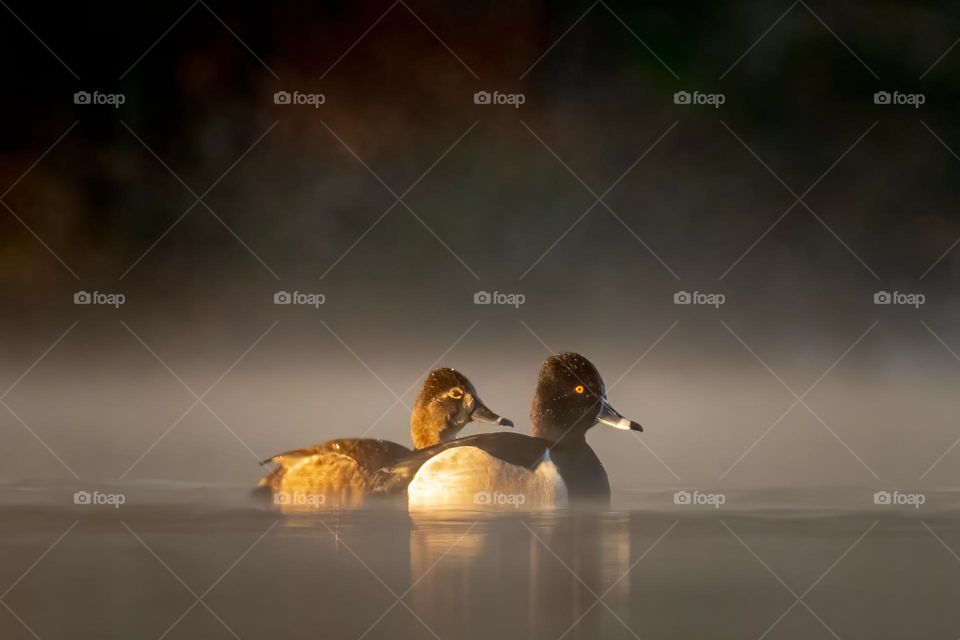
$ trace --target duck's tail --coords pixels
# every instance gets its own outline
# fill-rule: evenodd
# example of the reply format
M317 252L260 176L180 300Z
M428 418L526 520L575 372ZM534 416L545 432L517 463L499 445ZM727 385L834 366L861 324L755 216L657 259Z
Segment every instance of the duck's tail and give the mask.
M286 469L284 466L280 465L265 476L261 478L258 484L260 489L265 489L270 492L277 491L281 489L281 482Z

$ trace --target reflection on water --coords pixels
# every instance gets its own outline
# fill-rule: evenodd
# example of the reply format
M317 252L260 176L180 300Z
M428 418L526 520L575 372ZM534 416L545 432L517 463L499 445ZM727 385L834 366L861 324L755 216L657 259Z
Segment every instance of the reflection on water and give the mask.
M469 620L478 613L484 626L497 625L507 635L521 630L524 635L536 635L538 629L553 628L557 608L579 611L593 603L605 591L605 601L624 601L630 587L629 569L635 555L629 531L629 514L583 513L572 519L553 513L459 513L443 510L434 513L419 511L411 514L410 549L410 575L430 587L411 591L411 602L418 608L438 607L450 621ZM479 610L475 606L479 595L485 606Z
M242 491L130 487L122 508L73 504L70 493L53 489L0 492L0 592L9 610L0 607L1 638L41 638L231 638L463 638L761 638L945 637L960 636L960 564L948 548L960 553L960 525L954 507L925 512L769 508L770 495L755 496L756 508L683 510L636 504L614 509L547 512L417 512L393 508L289 514L262 507Z

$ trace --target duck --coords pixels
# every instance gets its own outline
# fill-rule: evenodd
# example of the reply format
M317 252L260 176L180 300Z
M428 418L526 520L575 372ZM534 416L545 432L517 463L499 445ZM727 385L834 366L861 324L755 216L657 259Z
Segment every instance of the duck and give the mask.
M503 432L473 435L421 449L378 471L374 479L374 495L406 495L409 508L455 507L459 508L508 507L529 509L562 507L574 503L610 503L610 489L608 477L600 459L586 441L586 434L595 425L600 424L620 430L643 432L642 426L618 413L608 401L604 382L596 366L580 353L568 352L549 356L540 368L531 408L532 436Z
M308 447L280 453L261 461L261 465L272 463L278 466L259 482L260 489L272 494L274 504L292 506L353 505L361 505L373 486L373 479L380 468L395 464L415 452L403 445L383 439L365 438L338 438ZM469 422L474 421L513 427L513 422L491 411L481 400L474 386L466 376L452 368L437 368L426 376L411 412L410 423L411 440L416 451L452 441Z

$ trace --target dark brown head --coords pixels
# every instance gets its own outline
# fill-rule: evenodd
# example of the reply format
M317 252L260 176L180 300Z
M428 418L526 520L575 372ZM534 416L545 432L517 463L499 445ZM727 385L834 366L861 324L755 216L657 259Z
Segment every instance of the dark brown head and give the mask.
M411 434L415 448L420 449L456 438L461 429L471 421L487 422L512 427L513 422L494 413L483 404L471 382L462 374L451 368L440 368L430 372L424 382L411 415Z
M598 423L622 430L642 431L642 426L622 416L607 402L604 382L595 366L580 354L569 352L552 356L546 360L540 371L531 410L531 420L534 435L555 442L565 439L583 439L588 429Z

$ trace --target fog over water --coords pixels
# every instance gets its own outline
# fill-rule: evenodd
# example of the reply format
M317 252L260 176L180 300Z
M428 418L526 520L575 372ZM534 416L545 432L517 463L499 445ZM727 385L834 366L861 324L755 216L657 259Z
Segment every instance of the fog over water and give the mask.
M8 412L3 420L12 455L1 472L5 482L70 478L69 472L28 432L27 425L82 479L102 482L120 479L252 483L262 471L254 459L328 438L362 434L409 443L409 410L423 375L436 359L469 375L486 403L526 432L533 383L546 349L516 318L504 322L484 319L441 334L433 344L416 347L399 335L357 342L357 327L325 320L336 338L318 321L310 336L292 334L283 318L223 380L216 381L276 320L240 329L230 337L197 335L196 349L162 339L151 325L124 321L170 368L170 372L117 320L110 340L83 320L4 400L25 425ZM662 324L614 345L602 336L541 330L536 334L554 349L577 348L592 357L604 373L614 407L645 425L644 434L620 433L598 426L589 435L616 487L625 490L702 484L764 488L818 485L895 485L953 486L957 479L951 453L930 468L956 439L951 399L960 367L922 326L911 335L895 322L880 323L797 404L791 392L802 395L870 325L866 325L846 343L834 338L811 353L794 353L798 346L774 344L728 318L724 322ZM910 352L890 345L903 336L910 340ZM730 331L736 331L764 363L753 356ZM489 425L468 425L467 433L489 430ZM190 405L217 381L202 404ZM444 352L467 331L466 336L445 356ZM216 341L236 344L230 352Z

